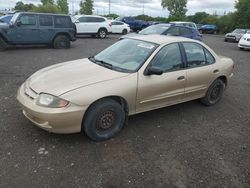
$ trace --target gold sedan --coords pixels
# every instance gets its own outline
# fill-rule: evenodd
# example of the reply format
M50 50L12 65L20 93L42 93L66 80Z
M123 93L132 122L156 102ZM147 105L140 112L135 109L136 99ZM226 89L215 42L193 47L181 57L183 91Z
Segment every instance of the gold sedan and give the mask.
M202 103L208 106L214 105L221 99L229 80L233 75L234 62L228 58L216 55L216 53L203 43L194 40L178 37L170 37L155 35L149 35L147 36L133 36L119 41L96 55L87 59L82 59L54 65L43 69L35 73L22 84L17 93L17 98L23 110L23 114L31 121L39 127L50 132L59 133L73 133L84 131L92 140L99 141L105 140L110 138L117 134L128 120L128 116L139 113L172 105L200 98Z

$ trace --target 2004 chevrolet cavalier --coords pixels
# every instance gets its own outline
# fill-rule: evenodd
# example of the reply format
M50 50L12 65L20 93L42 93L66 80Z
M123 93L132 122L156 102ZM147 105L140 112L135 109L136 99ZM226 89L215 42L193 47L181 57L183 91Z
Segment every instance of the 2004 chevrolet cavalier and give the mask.
M182 38L151 35L152 36L132 36L126 39L119 41L93 57L59 64L42 69L31 76L18 90L17 98L21 105L25 116L36 125L45 130L56 133L73 133L83 131L92 139L96 141L106 140L112 137L121 130L127 119L128 115L135 114L179 103L196 99L201 99L201 102L208 106L216 104L221 98L228 82L229 78L233 76L233 61L228 58L216 55L216 53L204 44L190 39Z

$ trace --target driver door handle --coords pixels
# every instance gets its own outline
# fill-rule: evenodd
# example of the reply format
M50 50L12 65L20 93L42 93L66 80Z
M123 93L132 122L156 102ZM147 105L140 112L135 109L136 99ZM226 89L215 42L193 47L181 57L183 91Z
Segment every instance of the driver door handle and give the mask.
M181 76L176 79L180 81L182 80L185 80L185 76Z
M219 73L219 70L217 69L212 72L215 74Z

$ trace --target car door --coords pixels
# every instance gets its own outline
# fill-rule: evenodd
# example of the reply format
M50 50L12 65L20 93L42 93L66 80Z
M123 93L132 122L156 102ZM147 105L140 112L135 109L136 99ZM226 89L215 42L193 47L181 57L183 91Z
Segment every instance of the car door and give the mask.
M88 21L87 23L88 19L88 18L84 16L79 18L75 21L77 32L78 34L85 33L89 32L88 31Z
M182 44L183 46L186 58L186 74L187 78L185 90L185 100L190 100L198 98L205 96L206 92L208 88L211 84L218 76L220 71L218 67L216 66L215 59L211 53L205 47L198 43L192 42L183 42Z
M29 14L21 14L18 18L16 24L16 38L15 42L18 43L38 43L39 41L39 30L37 22L37 15Z
M191 28L181 27L179 28L180 32L180 36L193 39L194 37L194 35Z
M39 15L39 33L40 43L46 43L50 41L51 41L51 39L54 35L55 29L54 31L53 16L49 15Z
M183 60L178 43L174 43L166 46L162 47L149 64L145 71L141 69L138 73L138 87L137 98L136 111L141 112L162 107L180 102L184 96L184 91L186 80L186 72L184 69ZM150 67L152 67L163 71L163 75L149 75L145 74Z
M165 35L174 36L180 36L180 34L179 27L173 26L171 27L164 33Z

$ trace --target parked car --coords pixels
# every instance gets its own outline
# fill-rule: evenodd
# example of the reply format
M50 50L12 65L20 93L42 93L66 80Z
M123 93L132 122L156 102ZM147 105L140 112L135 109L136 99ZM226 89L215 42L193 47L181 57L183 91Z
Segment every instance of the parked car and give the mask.
M23 113L28 119L39 127L50 132L59 133L74 133L83 131L92 139L96 141L100 141L108 139L116 135L128 120L128 116L196 99L200 99L203 104L209 106L214 105L220 101L227 85L233 75L233 63L232 59L222 56L218 56L214 51L204 44L195 40L179 37L169 37L158 35L144 35L142 36L135 36L119 41L96 55L87 59L81 59L55 65L42 69L34 74L22 84L17 93L17 98L23 110Z
M204 24L196 24L198 31L200 30L203 25Z
M197 29L197 27L195 23L191 22L178 21L174 21L169 23L174 24L178 26L183 26L190 27L196 29Z
M132 30L136 32L137 31L139 31L151 25L150 24L150 23L145 21L139 20L137 20L133 17L119 17L115 20L123 22L129 25Z
M246 49L250 49L250 31L249 29L245 35L243 35L243 36L240 40L238 44L238 46L241 50Z
M5 16L1 16L0 19L0 23L9 23L13 16L14 15L3 15Z
M248 30L246 29L235 29L233 32L229 33L228 32L225 36L225 39L224 39L226 43L228 41L239 42L241 38Z
M126 34L129 32L130 32L130 28L128 24L118 21L112 21L111 23L112 33L117 33L125 35Z
M218 30L218 27L216 25L208 24L207 25L203 25L199 30L200 32L206 34L204 33L211 34L217 34Z
M109 22L108 19L104 17L99 16L87 15L77 15L73 17L73 22L75 23L76 27L76 34L79 35L90 35L94 37L97 36L103 39L104 38L106 38L108 34L112 32L110 20Z
M191 28L192 27L179 26L171 24L158 24L156 25L152 25L138 32L139 35L148 35L157 34L162 35L179 36L194 39L201 41L202 41L202 36L197 29ZM121 39L126 38L127 38L126 34L125 36L121 37ZM128 34L128 38L131 35L137 35L135 34Z
M69 48L71 44L70 42L76 40L75 35L75 30L72 22L69 16L65 15L54 14L50 14L32 13L25 12L23 13L16 13L11 20L9 24L5 23L0 24L0 49L4 49L8 47L8 45L18 45L33 44L31 45L40 44L44 44L51 45L55 48Z

